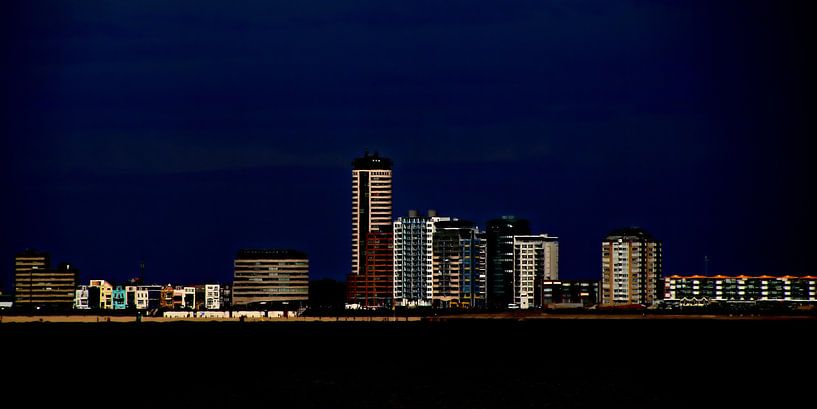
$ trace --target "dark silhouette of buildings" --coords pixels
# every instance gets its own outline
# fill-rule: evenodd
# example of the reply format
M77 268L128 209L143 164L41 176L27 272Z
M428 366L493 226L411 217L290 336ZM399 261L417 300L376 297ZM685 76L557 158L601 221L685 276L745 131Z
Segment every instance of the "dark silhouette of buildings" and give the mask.
M514 248L514 235L531 235L529 220L519 219L513 216L502 216L501 218L488 221L486 227L488 265L487 266L487 301L489 306L493 308L506 308L513 300Z

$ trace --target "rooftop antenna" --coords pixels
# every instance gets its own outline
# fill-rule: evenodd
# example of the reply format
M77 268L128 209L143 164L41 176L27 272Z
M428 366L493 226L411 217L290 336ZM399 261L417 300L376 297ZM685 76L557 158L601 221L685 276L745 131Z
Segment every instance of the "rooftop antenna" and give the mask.
M144 271L145 263L143 258L141 261L140 259L140 265L139 276L140 280L144 283Z
M708 276L708 269L709 259L707 255L705 255L704 258L704 275L707 276Z

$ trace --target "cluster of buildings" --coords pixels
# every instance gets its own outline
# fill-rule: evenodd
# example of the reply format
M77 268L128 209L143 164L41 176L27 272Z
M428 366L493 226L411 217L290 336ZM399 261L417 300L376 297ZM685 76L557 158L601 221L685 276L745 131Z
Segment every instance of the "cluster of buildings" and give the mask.
M662 268L662 243L642 228L625 228L612 231L601 242L601 276L599 281L565 280L559 277L559 238L546 234L533 234L528 221L509 216L488 221L484 229L472 222L439 215L432 209L423 216L412 210L405 217L392 218L392 160L367 152L352 162L352 267L347 279L347 308L364 308L420 307L515 309L558 307L661 305L670 306L704 305L712 301L814 303L817 299L813 277L751 277L689 278L674 276L664 278Z
M352 268L347 280L347 301L350 308L432 307L451 308L499 308L526 309L558 304L582 305L652 303L661 296L661 243L641 229L624 229L613 232L602 243L603 281L559 280L559 238L548 234L534 234L527 220L506 216L488 221L484 229L472 222L439 215L433 209L422 215L413 210L403 217L392 219L392 161L377 154L367 154L352 161Z
M177 285L144 285L141 278L132 279L121 285L114 285L104 279L91 279L85 284L80 282L80 271L70 264L60 263L56 268L52 268L49 253L32 250L27 250L17 254L15 258L14 304L21 308L90 311L118 310L175 311L202 311L229 310L233 308L272 309L283 311L303 309L308 301L309 287L309 263L306 254L291 250L268 249L238 251L234 261L234 277L231 286L217 283L185 286Z
M352 261L346 287L346 308L382 309L423 307L477 309L525 309L559 307L618 306L702 306L714 303L741 303L778 302L794 304L814 304L817 300L816 277L728 276L662 276L662 243L642 228L625 228L612 231L601 242L601 280L563 280L559 273L559 238L551 235L533 232L527 220L507 215L487 222L484 228L471 221L440 215L430 209L424 216L411 209L406 216L393 219L392 160L367 152L352 162ZM19 252L15 261L15 303L22 306L60 306L83 310L152 310L207 311L237 308L286 311L304 308L309 298L309 259L304 252L282 249L246 249L235 254L232 285L208 284L191 286L143 285L139 279L115 286L104 280L90 280L87 285L79 283L79 271L73 266L64 262L52 269L48 254L34 251Z
M229 308L231 301L231 287L218 284L210 284L190 286L156 285L143 285L140 278L132 279L121 285L114 285L103 279L91 279L85 284L80 283L80 270L68 263L59 263L56 268L52 268L49 253L29 249L17 254L15 258L15 292L14 303L21 307L86 310L216 310Z

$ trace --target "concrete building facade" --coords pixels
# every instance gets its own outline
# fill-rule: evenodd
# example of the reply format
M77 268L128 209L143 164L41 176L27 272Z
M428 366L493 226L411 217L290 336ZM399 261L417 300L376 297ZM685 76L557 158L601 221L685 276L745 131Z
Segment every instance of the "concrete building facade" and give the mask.
M78 282L79 271L68 263L62 263L56 268L51 268L50 254L29 249L15 255L15 273L14 277L15 301L16 306L35 308L39 307L54 308L64 308L69 309L73 307L75 300L75 293Z
M542 281L547 280L554 280L559 278L558 269L558 238L543 234L541 235L518 235L513 237L513 305L521 309L538 308L542 307Z
M306 254L295 250L267 249L255 249L251 250L241 250L237 253L234 264L234 279L232 289L232 305L249 305L267 307L281 307L287 309L294 309L307 304L309 292L309 261Z
M607 235L603 241L601 250L602 256L602 305L627 305L632 304L651 305L660 299L663 294L661 283L662 277L662 244L647 232L639 228L626 228L616 230Z

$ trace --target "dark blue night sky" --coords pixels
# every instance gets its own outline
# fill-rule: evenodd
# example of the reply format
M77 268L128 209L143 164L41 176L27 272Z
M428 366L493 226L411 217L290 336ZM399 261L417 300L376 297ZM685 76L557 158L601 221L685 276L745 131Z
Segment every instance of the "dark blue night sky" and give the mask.
M665 273L701 273L705 254L711 259L710 273L815 273L815 221L813 143L815 116L814 11L803 2L504 1L495 3L464 1L383 2L27 1L4 2L0 20L0 136L0 209L0 287L10 288L14 253L28 247L51 251L56 261L70 261L82 270L82 280L101 277L117 282L135 275L143 258L148 282L196 283L231 280L234 251L244 247L290 247L309 252L312 276L342 279L351 266L351 160L367 147L395 160L395 216L412 209L437 209L439 213L480 222L508 213L531 219L534 230L561 237L560 269L562 278L594 278L600 276L600 240L613 227L643 226L665 243Z

